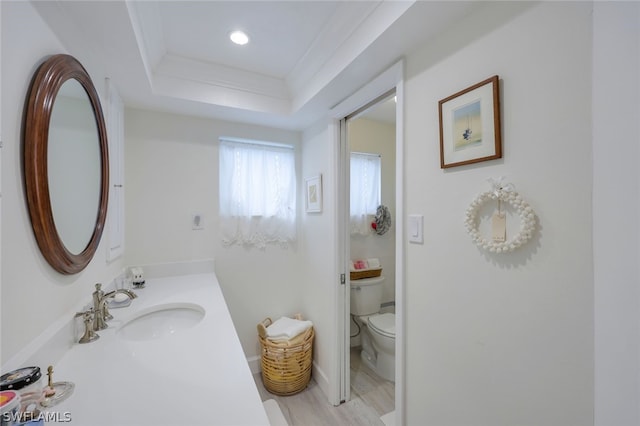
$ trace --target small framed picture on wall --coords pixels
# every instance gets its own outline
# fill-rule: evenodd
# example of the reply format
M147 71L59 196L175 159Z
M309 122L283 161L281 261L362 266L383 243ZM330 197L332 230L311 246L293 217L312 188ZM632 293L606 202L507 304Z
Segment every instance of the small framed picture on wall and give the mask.
M306 187L306 212L311 213L317 213L322 211L322 175L320 174L305 179Z
M499 91L499 77L496 75L439 101L440 152L441 169L501 158L502 154Z

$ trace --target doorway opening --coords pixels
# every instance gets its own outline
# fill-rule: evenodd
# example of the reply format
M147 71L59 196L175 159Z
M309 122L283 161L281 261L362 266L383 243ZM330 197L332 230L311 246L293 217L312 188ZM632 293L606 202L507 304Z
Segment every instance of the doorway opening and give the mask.
M342 283L338 288L338 317L336 323L336 333L339 339L337 354L339 378L336 390L338 397L337 402L345 402L355 398L364 399L357 387L362 384L358 371L351 372L352 361L371 370L371 375L381 377L381 383L387 387L380 392L392 393L390 400L376 407L380 414L396 424L402 424L404 419L404 343L403 339L404 323L404 299L403 178L402 107L403 89L402 72L403 66L401 61L332 110L335 121L336 164L337 174L336 184L338 219L337 236L338 270ZM395 313L394 365L391 374L376 374L376 361L370 359L368 365L360 361L365 359L362 346L363 326L370 326L363 317L359 324L351 314L351 289L359 284L349 278L353 260L372 260L374 265L379 262L382 268L385 282L382 287L380 312ZM391 218L391 227L380 236L373 228L369 235L352 236L351 187L351 152L379 155L381 167L380 192L380 205L385 206ZM364 226L376 221L376 215L364 214ZM383 134L387 134L386 141L373 141ZM385 122L380 116L389 109L386 114L389 118Z
M395 88L365 109L345 118L347 143L349 150L349 207L350 305L350 320L349 371L351 400L357 399L367 406L369 411L379 417L389 416L395 409L395 310L396 228L392 226L396 215L395 178L396 149L395 130L396 125ZM379 332L371 326L374 322L385 329Z

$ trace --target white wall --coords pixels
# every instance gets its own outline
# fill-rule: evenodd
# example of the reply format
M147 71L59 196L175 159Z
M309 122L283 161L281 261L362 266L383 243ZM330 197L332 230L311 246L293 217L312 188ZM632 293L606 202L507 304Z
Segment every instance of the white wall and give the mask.
M340 251L344 249L337 238L341 227L346 228L343 235L347 236L347 224L341 223L341 213L337 213L339 197L343 196L338 185L343 164L339 164L340 150L339 141L340 125L337 121L370 100L382 95L395 85L399 88L399 99L402 94L402 63L397 63L360 89L351 95L329 112L330 119L322 119L303 132L303 176L311 176L319 173L323 174L324 206L322 214L307 214L304 218L304 238L302 242L303 269L308 275L305 281L304 300L305 307L316 319L316 333L314 353L314 377L332 404L338 405L340 400L347 390L341 389L340 369L343 364L341 357L348 356L347 352L349 344L342 332L337 331L346 326L343 315L348 313L348 295L346 286L340 285L339 275L343 268L341 264L345 261L347 254ZM388 157L395 156L395 152Z
M93 260L83 272L70 276L64 276L54 271L41 256L30 225L22 177L21 139L22 117L24 104L31 79L38 65L49 55L60 53L71 53L85 66L99 94L104 95L104 77L101 65L91 54L90 50L67 50L28 2L0 2L2 10L1 38L2 48L2 155L2 221L1 322L2 347L1 354L3 365L29 343L46 330L49 325L62 316L73 314L72 309L83 300L90 301L94 283L99 282L109 283L122 269L122 259L106 264L105 238L101 243Z
M221 136L261 140L293 144L299 153L300 134L296 132L155 112L127 109L125 115L126 265L140 265L215 258L216 272L247 358L259 355L256 325L266 317L277 318L297 312L302 308L302 282L298 244L286 249L276 246L268 246L265 250L222 246L218 215L218 141ZM204 230L191 230L191 216L194 212L201 214L204 222Z
M595 2L594 6L593 63L593 175L595 322L595 424L599 426L630 426L640 424L640 272L639 226L640 210L639 136L637 132L640 119L640 5L636 2L623 3Z
M408 244L406 277L407 349L407 424L462 425L588 425L593 423L593 283L591 226L591 4L545 2L534 6L497 2L407 58L405 118L407 214L424 214L425 245ZM498 73L501 80L504 157L500 160L441 171L439 162L438 100ZM486 178L505 176L537 212L539 224L535 238L513 254L490 255L475 246L465 231L463 221L466 208L476 195L489 189Z
M335 231L337 224L335 210L335 173L333 163L336 147L331 146L331 137L325 119L303 133L302 168L303 179L321 173L323 177L323 211L319 213L302 213L303 228L300 248L302 255L302 271L304 271L304 278L301 282L303 293L303 306L308 315L314 322L316 332L314 346L315 379L328 397L333 394L328 387L330 382L334 382L336 378L332 369L335 365L334 361L337 356L333 332L337 320L336 311L335 288L338 284L338 277L334 276L336 257Z
M392 220L392 227L387 233L380 235L373 233L367 236L357 235L351 235L351 259L379 258L383 268L384 282L382 303L395 302L395 256L396 208L395 183L396 169L395 164L396 158L395 125L363 118L359 118L349 122L349 129L348 133L351 152L367 152L381 155L381 203L389 208Z

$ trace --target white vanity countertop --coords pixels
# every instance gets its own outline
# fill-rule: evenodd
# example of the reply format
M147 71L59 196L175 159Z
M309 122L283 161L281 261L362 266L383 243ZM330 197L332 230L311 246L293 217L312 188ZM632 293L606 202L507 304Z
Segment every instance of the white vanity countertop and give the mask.
M214 273L147 279L146 288L135 291L138 296L129 307L109 310L115 318L108 322L109 328L98 332L100 338L94 342L74 345L54 367L54 381L69 381L75 383L75 391L68 400L48 410L61 420L58 424L70 424L66 420L70 417L72 425L92 426L195 425L252 425L268 425L269 422L221 291L218 281ZM118 327L141 311L151 306L170 303L196 303L207 311L200 322L194 326L155 340L137 341L126 340L115 334Z

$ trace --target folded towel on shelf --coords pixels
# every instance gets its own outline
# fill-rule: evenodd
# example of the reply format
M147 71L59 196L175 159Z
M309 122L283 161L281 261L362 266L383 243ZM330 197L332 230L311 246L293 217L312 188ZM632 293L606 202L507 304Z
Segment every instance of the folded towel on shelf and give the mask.
M271 340L288 340L304 332L313 326L312 322L308 320L299 320L286 317L281 317L266 328L267 338Z
M370 259L366 259L369 269L373 269L380 268L381 265L379 259L377 258L368 258Z

